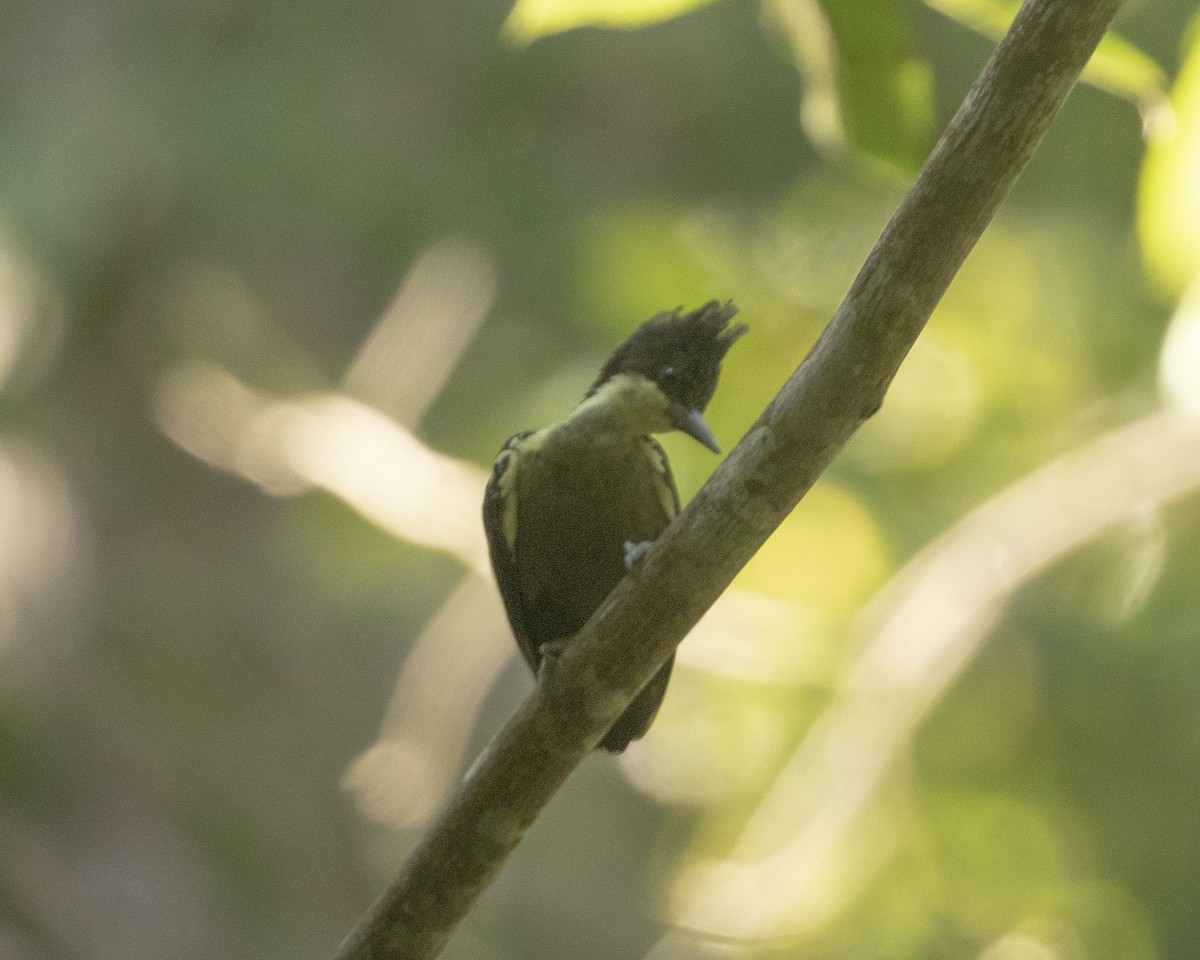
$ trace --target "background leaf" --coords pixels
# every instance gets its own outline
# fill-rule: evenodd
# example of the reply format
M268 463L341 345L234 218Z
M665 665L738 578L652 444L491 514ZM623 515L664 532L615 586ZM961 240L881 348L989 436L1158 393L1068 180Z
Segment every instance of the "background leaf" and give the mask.
M805 84L801 112L806 131L820 147L831 149L847 146L887 168L909 174L918 168L932 143L932 75L913 47L910 32L898 3L888 0L768 0L767 9L787 38Z
M526 42L577 27L592 26L629 29L666 21L713 2L713 0L517 0L504 24L509 37Z

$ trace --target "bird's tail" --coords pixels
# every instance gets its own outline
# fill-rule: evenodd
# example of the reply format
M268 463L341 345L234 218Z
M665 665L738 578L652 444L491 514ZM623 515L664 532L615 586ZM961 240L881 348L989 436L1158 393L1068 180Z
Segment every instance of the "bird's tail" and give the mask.
M655 718L666 691L674 661L674 654L669 658L633 701L600 742L597 748L614 753L623 752L631 741L642 738Z

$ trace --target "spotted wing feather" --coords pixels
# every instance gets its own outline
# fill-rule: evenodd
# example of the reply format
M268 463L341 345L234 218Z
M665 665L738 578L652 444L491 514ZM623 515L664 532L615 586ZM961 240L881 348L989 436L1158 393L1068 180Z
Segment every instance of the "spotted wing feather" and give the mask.
M531 668L536 672L539 661L537 646L528 632L527 600L521 591L515 549L515 504L511 499L516 492L515 472L518 468L517 448L536 431L524 431L509 438L498 455L486 488L483 509L483 519L492 565L505 609L520 650Z

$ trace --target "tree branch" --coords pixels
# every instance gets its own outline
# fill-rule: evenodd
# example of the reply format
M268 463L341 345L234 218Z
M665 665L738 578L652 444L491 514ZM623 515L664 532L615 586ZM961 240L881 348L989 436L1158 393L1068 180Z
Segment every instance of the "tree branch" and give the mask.
M555 791L738 572L799 501L862 422L876 410L905 355L1037 145L1120 6L1120 0L1027 0L868 258L844 301L809 355L716 473L650 551L637 575L622 581L506 726L496 735L399 874L341 945L337 960L426 960L436 955Z

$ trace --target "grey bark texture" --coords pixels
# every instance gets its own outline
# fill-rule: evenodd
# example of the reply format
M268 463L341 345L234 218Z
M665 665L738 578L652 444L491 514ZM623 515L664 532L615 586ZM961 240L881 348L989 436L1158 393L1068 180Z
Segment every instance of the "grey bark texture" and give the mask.
M339 948L335 960L427 960L437 955L543 807L671 652L808 490L857 428L878 407L901 362L1058 111L1120 6L1120 0L1027 0L872 251L844 301L811 352L714 475L650 551L638 572L621 583L483 753L395 878Z

